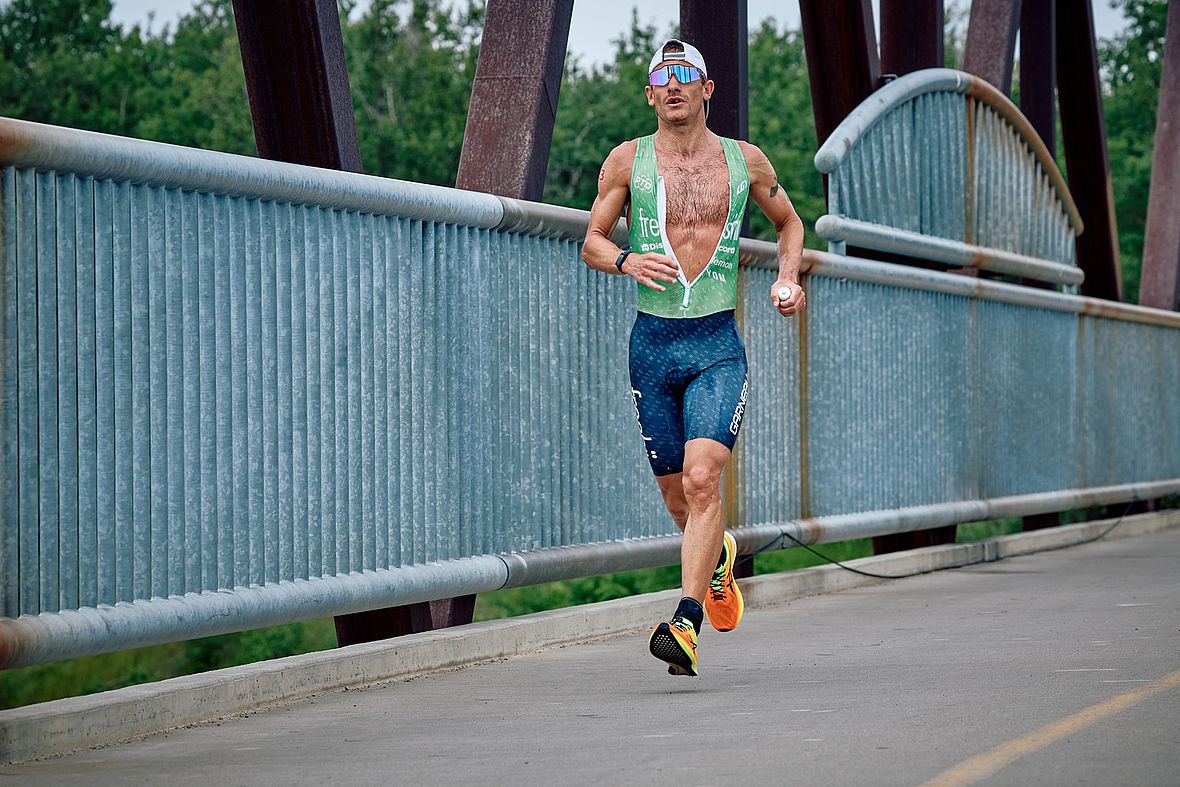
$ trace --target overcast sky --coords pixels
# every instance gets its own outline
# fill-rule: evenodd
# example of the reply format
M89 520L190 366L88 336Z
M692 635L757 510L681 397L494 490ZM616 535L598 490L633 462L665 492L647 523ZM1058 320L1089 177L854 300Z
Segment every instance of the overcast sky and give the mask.
M576 0L569 39L569 49L586 66L610 60L613 50L611 42L629 26L632 8L639 8L641 22L655 25L658 33L669 30L679 14L679 0ZM178 18L194 6L194 0L114 0L114 20L125 25L141 24L146 26L149 14L154 13L153 28L158 30L165 24L172 26ZM748 24L753 29L765 18L774 18L779 27L797 28L799 24L798 0L748 0ZM1097 37L1102 38L1110 37L1125 27L1125 17L1109 7L1109 0L1092 0Z

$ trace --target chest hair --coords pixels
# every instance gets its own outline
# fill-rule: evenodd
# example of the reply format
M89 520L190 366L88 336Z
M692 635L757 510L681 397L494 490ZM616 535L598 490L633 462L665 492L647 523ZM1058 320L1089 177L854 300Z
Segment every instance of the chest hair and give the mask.
M667 225L697 228L724 225L729 209L729 175L724 156L719 150L711 155L688 160L670 162L660 161L660 168L667 190Z

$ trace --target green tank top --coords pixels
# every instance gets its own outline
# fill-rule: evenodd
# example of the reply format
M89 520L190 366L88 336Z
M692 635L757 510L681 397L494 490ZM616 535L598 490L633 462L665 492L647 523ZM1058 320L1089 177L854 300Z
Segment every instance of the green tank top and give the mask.
M738 251L741 227L749 191L749 175L737 141L720 137L729 174L729 211L717 247L705 268L690 283L681 269L676 283L665 283L663 292L638 283L638 311L657 316L671 318L699 317L736 308L737 294ZM631 210L629 236L631 250L639 253L654 252L666 254L680 264L668 239L666 228L666 194L664 180L659 176L653 135L639 138L632 171L630 192Z

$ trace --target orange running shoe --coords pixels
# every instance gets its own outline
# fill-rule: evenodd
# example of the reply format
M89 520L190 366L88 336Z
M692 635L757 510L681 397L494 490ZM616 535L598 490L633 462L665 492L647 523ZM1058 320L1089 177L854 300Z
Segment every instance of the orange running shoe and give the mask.
M657 658L668 664L668 673L674 675L697 676L697 634L692 623L680 617L674 617L670 623L660 623L653 631L649 639L649 651Z
M705 613L711 625L719 632L731 631L740 623L744 612L744 602L741 592L733 575L733 570L737 557L737 548L735 538L728 532L724 532L723 541L724 559L720 566L716 568L710 581L704 604Z

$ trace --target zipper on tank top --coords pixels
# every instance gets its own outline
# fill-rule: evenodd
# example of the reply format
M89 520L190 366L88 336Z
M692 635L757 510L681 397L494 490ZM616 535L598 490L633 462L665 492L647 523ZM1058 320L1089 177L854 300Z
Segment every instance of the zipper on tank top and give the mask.
M661 240L665 250L677 265L679 279L684 291L681 308L689 308L692 287L704 276L713 264L725 236L725 227L724 223L716 246L704 267L691 282L688 281L683 268L668 237L666 228L667 198L666 184L663 176L658 174L658 155L657 158L657 186L656 190L657 206L657 219ZM724 156L727 174L727 196L726 223L733 204L732 179L730 171L728 156Z

